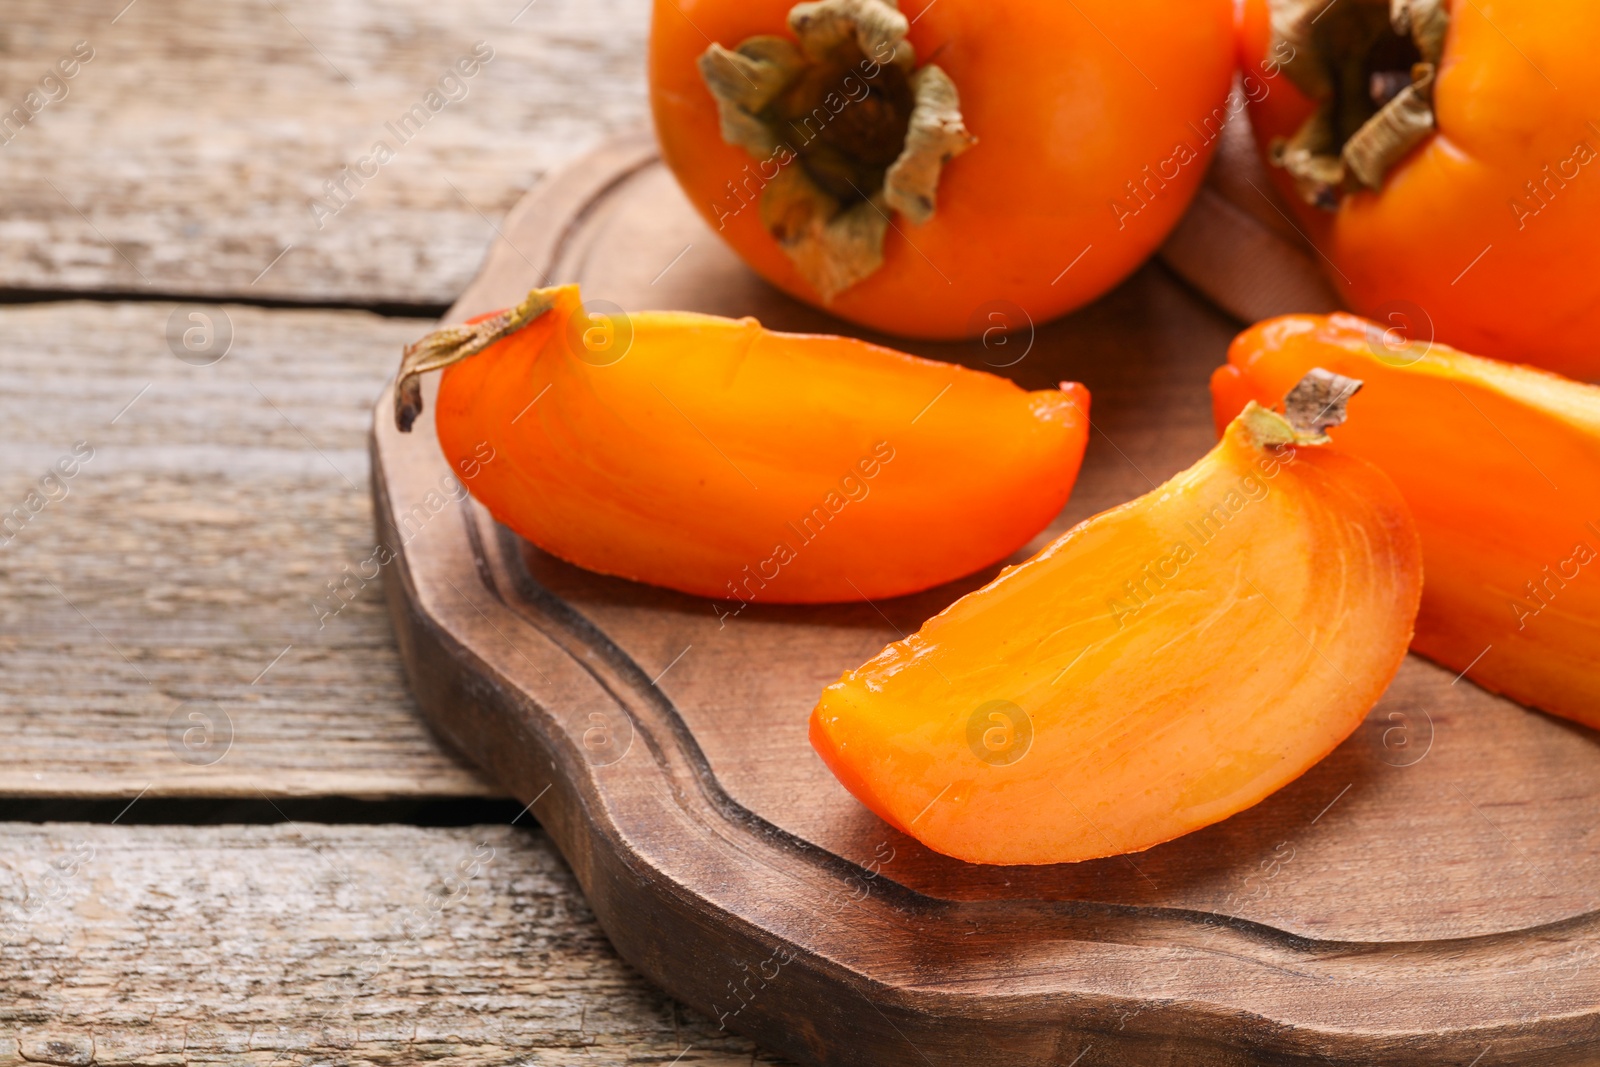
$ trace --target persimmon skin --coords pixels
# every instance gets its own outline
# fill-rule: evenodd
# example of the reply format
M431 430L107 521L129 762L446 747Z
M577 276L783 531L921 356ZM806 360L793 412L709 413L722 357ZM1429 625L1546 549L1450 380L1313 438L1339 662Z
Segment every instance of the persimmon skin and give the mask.
M1600 66L1591 57L1593 42L1600 38L1600 6L1586 0L1478 0L1449 3L1451 23L1434 92L1438 130L1390 171L1381 190L1346 195L1334 214L1304 204L1285 171L1269 167L1280 190L1325 259L1324 271L1353 311L1481 355L1537 365L1583 381L1600 378L1600 246L1575 235L1600 233ZM1315 107L1286 77L1279 77L1249 110L1258 146L1265 153L1273 138L1291 135ZM1243 0L1239 29L1241 68L1259 75L1270 47L1267 0Z
M764 603L835 602L898 596L941 584L1005 559L1043 529L1065 505L1087 441L1089 396L1080 384L1031 393L998 376L916 357L849 338L767 332L758 322L679 312L642 312L631 315L632 345L621 358L584 352L573 316L582 314L577 287L568 286L550 310L524 328L444 371L435 407L439 443L468 489L497 519L549 553L588 569L708 597Z
M791 0L656 0L649 49L649 78L654 121L663 156L695 208L750 267L784 291L853 322L901 336L946 339L975 335L996 323L975 315L984 304L1006 300L1040 323L1097 298L1132 272L1165 239L1198 188L1213 149L1233 71L1232 10L1230 0L1078 0L1077 4L1025 3L997 4L960 0L906 6L917 60L939 64L957 85L966 124L979 143L944 166L933 219L920 226L896 215L880 270L824 304L760 222L758 205L740 206L726 183L741 184L759 161L721 139L716 108L694 62L712 40L731 49L752 35L785 35ZM1155 175L1141 201L1131 191L1173 158L1179 144L1194 156ZM1013 311L1005 327L1022 325Z
M1350 403L1351 421L1329 432L1343 450L1383 467L1406 498L1422 534L1427 576L1413 649L1488 689L1600 729L1600 389L1529 368L1474 357L1437 344L1427 348L1384 347L1382 328L1350 315L1284 317L1256 325L1237 337L1211 384L1219 428L1249 401L1280 397L1313 365L1365 381L1365 388Z
M1396 489L1378 469L1327 446L1263 447L1239 419L1203 460L1146 496L1083 522L1031 559L961 600L826 689L810 720L811 743L843 784L884 820L941 853L980 863L1035 864L1076 861L1145 849L1249 808L1321 760L1359 725L1402 663L1421 591L1421 556L1416 531ZM1009 763L979 757L970 722L995 700L1011 701L1031 722L1031 746ZM1145 605L1131 614L1113 614L1133 602L1123 580L1142 583ZM1213 513L1207 542L1193 527Z

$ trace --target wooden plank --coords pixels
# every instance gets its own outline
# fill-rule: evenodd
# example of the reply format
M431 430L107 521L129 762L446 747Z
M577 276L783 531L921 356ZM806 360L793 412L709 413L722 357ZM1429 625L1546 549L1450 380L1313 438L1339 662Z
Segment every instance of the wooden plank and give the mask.
M0 794L130 796L147 787L155 794L480 795L496 791L439 747L413 712L377 582L360 579L374 550L365 441L370 408L404 343L428 329L428 323L359 313L137 303L64 303L0 309L0 513L24 507L0 543ZM232 351L212 366L195 366L174 357L165 337L170 316L194 330L193 312L232 330ZM70 478L39 482L80 440L94 453ZM341 583L349 604L329 593L328 582ZM29 492L48 502L29 516Z
M118 2L9 0L0 40L0 115L34 103L38 114L0 130L0 167L7 195L0 202L0 289L137 291L329 301L448 304L470 279L500 218L544 172L583 152L606 135L645 121L643 61L647 0L471 0L443 5L416 0L346 5L289 0ZM445 85L438 112L428 111L427 96L480 41L493 55L474 75ZM380 140L395 154L358 184L340 173L368 158ZM420 103L427 121L407 139L389 128ZM341 179L352 195L329 199L324 186ZM46 83L60 60L76 76ZM93 55L72 65L79 40Z
M209 1064L296 1067L306 1064L550 1065L675 1062L682 1067L717 1067L780 1062L646 986L611 950L565 866L538 829L503 826L432 829L291 823L271 826L171 827L0 824L0 935L7 966L0 968L0 1067L30 1063L133 1065Z
M1221 132L1214 162L1201 191L1159 251L1163 261L1220 308L1246 323L1289 313L1327 313L1342 307L1337 293L1322 271L1320 254L1292 221L1289 209L1278 196L1269 171L1258 153L1238 86L1229 107L1236 109Z

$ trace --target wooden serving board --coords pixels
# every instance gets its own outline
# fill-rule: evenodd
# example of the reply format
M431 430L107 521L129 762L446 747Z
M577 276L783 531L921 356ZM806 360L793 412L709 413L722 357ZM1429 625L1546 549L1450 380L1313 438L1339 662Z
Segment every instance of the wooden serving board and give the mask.
M1600 1059L1600 754L1596 734L1498 699L1414 656L1361 730L1293 785L1226 822L1139 855L1044 868L975 867L934 854L876 820L838 785L806 743L807 716L821 688L993 572L915 597L845 607L731 606L583 572L529 547L471 502L446 503L449 471L435 440L430 375L427 411L409 436L394 431L388 394L377 403L372 440L379 537L399 552L386 574L389 603L414 691L437 731L530 806L561 848L618 951L651 980L724 1025L804 1063L942 1067L1159 1064L1578 1064ZM535 284L570 280L625 309L682 308L756 317L780 330L851 330L782 296L748 273L701 223L642 137L611 144L530 195L507 220L478 277L446 321L510 305ZM1033 389L1076 378L1092 389L1095 431L1072 503L1029 551L1083 517L1138 495L1191 463L1213 443L1206 380L1238 325L1153 264L1090 308L1034 331L1027 349L900 343L924 355L996 370Z

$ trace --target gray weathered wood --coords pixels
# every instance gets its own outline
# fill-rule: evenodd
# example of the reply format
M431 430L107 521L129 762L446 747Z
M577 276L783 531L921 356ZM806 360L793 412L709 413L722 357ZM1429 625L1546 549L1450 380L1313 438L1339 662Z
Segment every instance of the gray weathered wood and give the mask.
M60 795L471 795L494 790L439 748L416 719L398 672L392 633L371 587L320 629L309 604L371 552L364 438L367 412L401 344L425 325L355 314L227 310L237 334L232 354L212 368L187 367L166 350L168 305L64 304L0 309L0 512L23 502L47 467L83 439L96 455L0 554L0 794ZM303 0L15 3L0 22L0 112L8 112L82 38L96 55L23 131L0 147L0 289L148 292L375 303L448 303L471 277L503 213L546 171L643 116L644 0L311 5ZM317 826L184 828L0 825L0 1064L465 1064L677 1063L713 1067L775 1061L652 990L614 957L565 869L537 830ZM479 39L495 47L495 60L340 212L316 229L308 202ZM184 700L215 700L232 721L233 744L216 764L183 763L171 748L203 760L168 724ZM476 879L449 881L484 841L496 852Z
M428 323L347 312L185 307L232 325L232 350L214 366L191 366L174 357L164 336L173 303L64 303L0 308L0 513L23 504L52 465L82 439L94 455L0 552L0 794L130 796L148 786L154 794L472 795L492 792L486 782L440 749L413 712L376 582L360 583L361 564L373 553L365 439L369 411L403 344L426 330ZM221 760L222 717L211 748L188 715L187 701L214 701L231 723L233 743ZM351 602L332 617L328 585L352 572Z
M609 948L574 881L541 830L500 826L426 830L393 826L329 826L293 823L275 826L171 827L0 824L0 1063L0 1067L30 1063L132 1065L446 1064L467 1067L642 1063L717 1067L778 1062L646 986Z
M649 20L646 0L468 0L441 5L420 0L333 4L280 0L218 4L200 0L136 0L118 15L127 0L8 0L0 30L0 114L18 107L80 39L95 51L66 87L0 149L0 288L139 291L381 303L449 303L471 278L500 218L544 172L582 153L607 134L645 120L643 44ZM494 50L493 59L407 143L387 130L481 40ZM336 215L317 224L310 205L344 166L357 164L383 138L396 152Z

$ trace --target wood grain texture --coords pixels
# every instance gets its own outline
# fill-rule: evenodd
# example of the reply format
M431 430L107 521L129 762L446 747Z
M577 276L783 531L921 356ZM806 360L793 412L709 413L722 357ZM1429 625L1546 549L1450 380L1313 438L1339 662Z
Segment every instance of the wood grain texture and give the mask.
M0 833L0 1066L34 1063L158 1067L201 1064L295 1067L312 1064L570 1067L576 1063L721 1067L780 1062L648 988L609 948L572 877L540 830L499 826L425 830L395 826L328 826L294 823L275 826L171 827L3 824Z
M983 577L881 605L798 607L720 604L585 573L528 548L473 505L459 523L431 524L404 545L405 562L385 575L413 687L441 730L536 807L622 954L669 991L788 1055L809 1063L1136 1064L1591 1063L1600 1048L1600 865L1590 841L1600 814L1600 749L1592 732L1513 706L1414 658L1363 728L1307 776L1235 819L1135 856L1052 868L976 868L934 855L878 822L845 794L805 744L804 720L819 687ZM843 328L756 281L710 236L642 144L610 148L530 199L508 231L521 256L493 255L450 319L509 304L545 270L627 310L662 306L751 315L784 329ZM1072 377L1091 387L1096 428L1077 493L1056 527L1136 495L1195 460L1213 440L1204 385L1234 327L1152 267L1091 308L1038 330L1032 350L1004 371L1030 387ZM383 537L444 468L427 412L409 437L396 434L383 399L373 425ZM982 346L910 346L923 354L976 366L993 360Z
M1224 311L1247 323L1288 313L1326 313L1342 308L1340 298L1322 271L1327 261L1291 216L1257 151L1241 91L1237 85L1228 105L1232 114L1220 133L1216 158L1193 204L1159 250L1160 259Z
M131 796L147 786L155 794L475 795L494 792L481 778L441 750L418 719L407 693L377 583L359 578L373 549L364 441L368 412L403 343L425 329L424 323L361 313L185 306L233 328L232 350L212 366L192 366L174 357L165 339L171 303L62 303L0 309L0 513L23 505L55 462L84 440L94 455L23 524L0 552L0 795ZM205 722L187 718L192 710L214 719L213 745L206 746ZM329 593L328 582L340 583L350 603Z
M647 0L474 0L441 4L418 0L253 0L224 4L190 0L124 0L8 0L0 36L0 114L16 108L80 39L95 50L58 101L49 102L0 149L0 289L102 290L347 302L448 304L469 281L501 217L544 172L588 150L601 136L644 120L643 44L648 22ZM493 49L494 58L405 144L389 130L480 40ZM355 166L382 139L396 152L333 218L314 218L311 204L344 166Z

